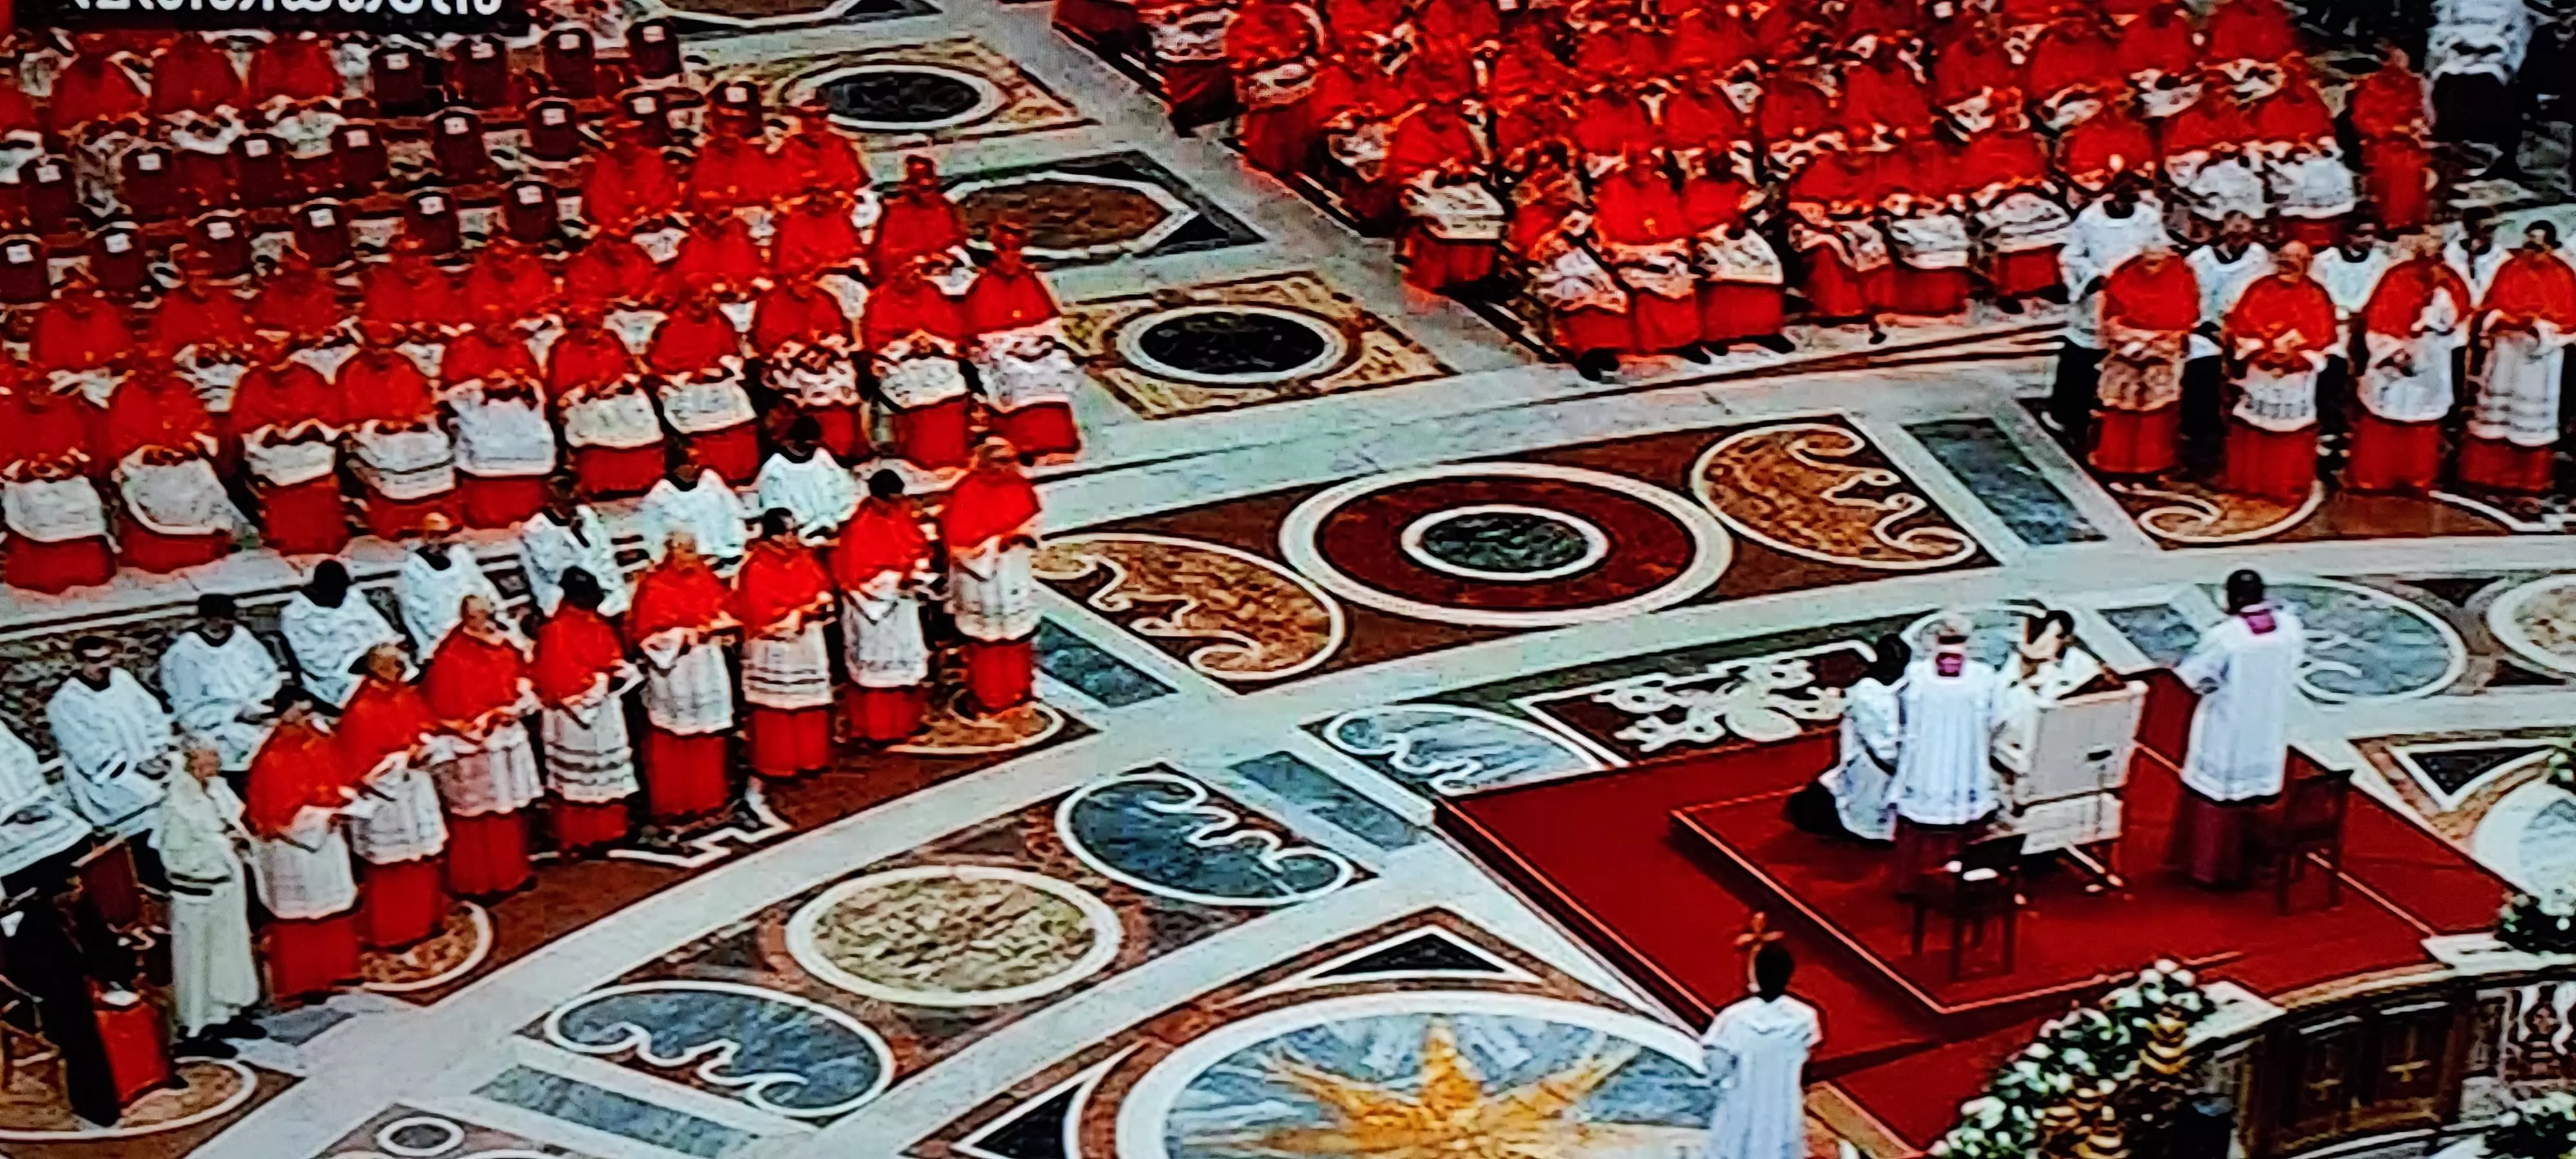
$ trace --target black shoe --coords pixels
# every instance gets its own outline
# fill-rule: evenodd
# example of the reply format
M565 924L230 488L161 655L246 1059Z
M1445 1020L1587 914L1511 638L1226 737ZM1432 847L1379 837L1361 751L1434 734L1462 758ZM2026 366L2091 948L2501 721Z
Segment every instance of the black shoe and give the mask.
M1683 358L1691 362L1699 364L1706 364L1711 360L1707 351L1699 344L1692 344L1680 348L1676 353Z
M238 1016L210 1028L210 1034L214 1037L227 1040L258 1040L270 1037L269 1031L247 1016Z
M2001 312L2010 315L2018 315L2022 313L2024 308L2020 299L2012 297L2004 297L1995 300L1994 305Z
M1752 339L1755 345L1779 354L1793 353L1796 348L1794 343L1784 335L1774 334Z
M1615 352L1604 350L1586 351L1576 359L1575 366L1580 374L1591 381L1605 383L1612 381L1618 369L1618 359Z
M1867 343L1873 346L1883 344L1889 339L1887 333L1881 329L1872 329Z
M171 1049L172 1058L179 1059L227 1060L237 1057L239 1051L230 1044L209 1036L175 1042Z

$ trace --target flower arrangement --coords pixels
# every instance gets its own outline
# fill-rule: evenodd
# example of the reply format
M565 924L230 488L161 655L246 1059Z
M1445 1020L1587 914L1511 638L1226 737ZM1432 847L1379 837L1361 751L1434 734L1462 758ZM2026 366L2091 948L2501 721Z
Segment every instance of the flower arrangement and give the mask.
M2576 1092L2557 1091L2518 1104L2503 1115L2485 1132L2484 1143L2491 1159L2567 1159L2576 1153Z
M2497 939L2509 948L2528 953L2551 954L2576 954L2576 893L2561 890L2545 895L2516 893L2509 897L2499 916L2495 934Z
M2080 1007L2042 1025L2034 1041L2006 1062L1989 1080L1983 1094L1961 1106L1961 1121L1929 1150L1936 1159L2027 1159L2100 1130L2103 1111L2141 1088L2177 1087L2188 1060L2184 1044L2189 1027L2207 1016L2215 1005L2190 972L2171 961L2159 961L2091 1007Z

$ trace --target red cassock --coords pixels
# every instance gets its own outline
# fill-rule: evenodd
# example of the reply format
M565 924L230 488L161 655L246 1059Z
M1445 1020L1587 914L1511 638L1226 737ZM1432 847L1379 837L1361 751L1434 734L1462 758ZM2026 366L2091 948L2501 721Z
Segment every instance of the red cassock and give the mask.
M613 676L625 659L623 644L612 627L599 614L566 603L540 627L536 640L532 675L537 696L548 706L559 708L588 693L601 675ZM556 845L565 850L584 851L624 840L631 826L626 799L586 802L555 796L548 803ZM623 712L623 702L615 700L597 706L597 712Z
M147 352L166 358L195 344L235 350L248 349L253 336L245 300L227 288L207 288L188 280L165 294L143 328Z
M214 422L190 385L165 368L135 374L116 390L107 413L103 449L106 463L119 465L138 450L152 448L189 457L213 458L216 443ZM147 527L127 508L121 527L119 552L122 563L146 572L167 573L212 562L230 552L232 541L230 533L170 534Z
M1388 179L1398 185L1411 184L1420 173L1469 169L1477 163L1477 144L1465 124L1449 106L1427 105L1398 122L1392 134L1385 171ZM1494 241L1450 239L1437 235L1424 220L1409 221L1401 242L1405 261L1404 276L1406 283L1436 294L1484 280L1491 275L1498 246Z
M2227 0L2208 13L2204 28L2208 59L2218 62L2247 59L2269 62L2281 60L2299 52L2298 38L2286 11L2274 0Z
M1302 171L1320 137L1311 87L1307 95L1283 102L1253 99L1244 79L1303 60L1312 68L1319 17L1304 5L1267 0L1243 6L1225 32L1225 52L1245 110L1239 123L1238 142L1253 165L1280 176Z
M1801 288L1812 316L1821 320L1861 320L1893 302L1893 263L1865 271L1859 270L1834 246L1812 246L1799 252L1805 268ZM1813 159L1789 181L1788 198L1793 205L1800 202L1827 207L1873 201L1867 188L1869 178L1847 154L1826 154Z
M1781 284L1703 278L1697 286L1701 342L1721 347L1734 342L1779 336L1783 326L1785 289ZM1720 229L1739 230L1745 226L1743 206L1749 188L1735 179L1700 178L1686 182L1682 192L1684 211L1696 236Z
M2361 78L2346 93L2346 112L2355 131L2365 142L2418 135L2429 119L2424 78L2400 64L2388 63Z
M578 389L597 387L619 380L637 369L634 357L621 339L603 326L596 318L576 318L548 349L545 380L551 393L559 398Z
M43 125L38 108L28 99L13 73L5 78L0 78L0 133L23 131L42 131Z
M773 166L784 183L781 194L846 191L865 186L870 181L857 142L833 129L827 117L809 117L801 122L798 131L783 138L773 159Z
M2442 463L2441 415L2389 417L2364 404L2354 414L2345 486L2355 492L2423 494L2438 485ZM2417 326L2437 293L2448 293L2454 310L2463 313L2472 299L2464 281L2438 257L2403 261L2382 275L2358 322L2364 334L2413 341ZM2447 376L2447 366L2435 372Z
M448 904L441 851L407 861L363 864L362 898L359 919L362 939L370 947L389 950L413 945L441 931ZM361 782L392 756L414 750L437 729L437 722L418 689L407 683L381 681L371 676L361 681L335 729L341 763L353 790L363 789Z
M568 310L597 314L623 302L643 302L655 298L661 271L649 256L627 237L609 232L593 239L566 264L563 280L563 297Z
M331 429L341 425L339 392L322 374L303 363L278 363L274 366L252 366L232 390L232 415L226 415L236 441L261 428L276 428L280 434L305 422L319 422ZM328 554L348 546L348 515L340 504L340 481L334 473L282 487L255 481L260 499L260 538L289 557Z
M764 356L773 354L789 341L810 345L848 337L850 328L836 297L810 284L789 280L778 283L762 296L755 310L750 337L755 351Z
M447 341L438 370L443 382L451 386L499 375L538 380L542 377L537 361L525 342L513 331L498 325L485 325Z
M104 55L89 53L77 57L56 76L46 112L55 131L65 133L84 124L141 116L146 110L146 96L131 73L121 64Z
M763 144L728 132L716 132L705 143L692 169L685 198L693 209L708 216L729 216L730 209L767 203L780 190L775 167Z
M1689 224L1678 196L1664 176L1633 162L1625 170L1603 183L1595 194L1598 237L1615 260L1620 247L1665 246L1689 237ZM1623 282L1629 294L1634 337L1631 350L1643 353L1674 351L1696 344L1701 338L1701 321L1695 292L1689 297L1670 297Z
M776 218L776 229L771 241L772 266L781 280L805 279L827 269L848 265L860 255L863 246L857 229L850 221L850 203L837 196L814 196L798 202Z
M2303 355L2322 355L2332 350L2338 337L2336 312L2324 286L2305 276L2292 280L2266 275L2248 285L2224 320L2224 335L2233 346L2260 342L2262 350L2248 359L2256 366L2299 372L2311 365ZM2231 417L2226 452L2225 488L2288 503L2304 499L2316 484L2317 432L2313 412L2304 423L2283 429L2256 424L2239 415Z
M261 280L249 306L251 320L258 330L284 332L298 346L328 332L346 316L336 285L290 253L287 263Z
M971 285L962 305L963 323L970 333L979 336L1040 325L1060 316L1060 307L1040 275L1026 265L1017 248L1005 250ZM1082 444L1069 400L1031 401L1001 412L996 420L1005 438L1022 454L1045 456L1078 453Z
M182 111L209 113L221 106L241 106L245 83L234 67L228 52L200 35L185 32L154 57L149 110L158 117Z
M940 537L952 558L994 539L1022 533L1040 513L1035 488L1013 463L980 464L953 486L940 516ZM989 640L969 636L964 649L969 694L984 712L1000 712L1028 701L1033 693L1034 654L1033 635L1010 640Z
M387 347L373 347L362 350L343 364L336 379L344 413L350 423L373 421L396 424L429 420L435 412L435 399L428 381L408 355Z
M929 543L916 516L869 498L843 529L840 541L831 554L832 573L847 607L863 586L887 572L909 578L929 564ZM868 742L893 743L917 733L929 698L927 684L898 687L865 687L854 681L843 692L843 715L852 734Z
M2116 86L2123 73L2114 44L2102 36L2090 19L2081 17L2056 23L2040 35L2029 50L2028 86L2031 96L2044 101L2071 89L2083 88L2108 91Z
M683 736L648 726L642 769L649 814L657 821L685 820L721 809L729 798L725 731ZM703 561L669 557L640 573L626 622L628 637L638 644L659 633L675 629L707 632L725 616L732 593Z
M1973 136L1960 152L1951 185L1957 192L1972 193L2000 186L2038 186L2048 175L2048 156L2040 139L2029 131L1997 127ZM2024 298L2060 284L2059 245L1992 255L1984 263L1984 274L1993 293L2001 297Z
M2165 3L2157 5L2124 26L2118 41L2118 60L2128 75L2150 70L2172 75L2185 75L2195 68L2199 59L2199 48L2190 19L2179 4Z
M309 722L279 723L253 757L246 784L244 823L265 840L283 837L304 807L337 809L348 801L348 772L340 759L337 741ZM325 916L293 919L272 918L265 927L271 996L288 997L327 991L360 976L360 932L355 909Z
M768 277L768 262L750 235L748 224L739 217L728 214L718 219L708 219L686 236L671 264L664 270L665 290L673 300L679 300L721 288L735 294L749 294L756 280Z
M2363 141L2361 148L2366 190L2377 211L2379 222L2386 232L2409 232L2423 228L2431 218L2432 191L2439 179L2430 151L2419 140L2408 135Z
M2207 95L2164 121L2161 131L2164 157L2171 158L2224 146L2237 146L2253 138L2255 133L2252 123L2235 101L2224 94Z
M1916 136L1929 132L1933 121L1930 93L1893 55L1883 53L1869 66L1851 68L1846 74L1842 126L1854 142L1867 142L1882 130ZM1693 107L1732 111L1722 95L1693 103ZM1671 120L1671 102L1667 100L1666 119ZM1710 143L1705 137L1695 144Z
M2115 325L2170 335L2186 334L2197 323L2199 310L2198 284L2187 262L2170 259L2151 272L2143 261L2133 259L2112 272L2105 282L2101 306L2106 332ZM2097 405L2095 441L2087 460L2098 470L2114 474L2155 474L2171 469L2175 462L2181 409L2177 399L2146 410Z
M716 367L722 358L740 356L741 336L723 314L700 299L673 312L656 330L645 356L648 367L657 373L669 375L696 373ZM747 484L756 477L759 465L756 421L748 421L718 430L700 432L686 436L705 466L712 468L733 485Z
M862 344L869 351L882 351L895 342L924 333L954 348L965 339L965 324L958 304L916 270L887 281L871 298L861 319ZM917 465L936 469L964 464L970 447L967 400L962 395L924 407L898 408L894 416L902 455Z
M432 327L464 320L464 302L460 299L453 276L417 252L398 253L392 260L370 268L364 275L360 317L369 333L382 336L408 327Z
M894 278L917 256L944 252L965 242L967 234L962 214L933 181L924 182L908 181L884 203L869 255L870 276L881 281Z
M673 212L680 203L680 187L666 156L658 149L632 140L621 140L597 156L582 189L583 214L596 226L620 234L640 220Z
M518 702L527 667L515 645L481 639L460 628L451 632L435 651L423 674L423 696L431 713L450 731L460 733ZM478 896L506 893L521 888L530 878L527 823L523 808L462 816L449 800L447 874L449 888L461 895Z
M16 382L0 412L0 466L26 476L46 469L76 473L96 467L86 403L50 394L40 382ZM114 576L115 564L108 539L101 535L44 543L19 534L10 536L5 548L5 581L9 587L55 595L73 588L105 583ZM14 364L6 364L13 379L17 374Z
M831 579L811 550L791 541L772 538L753 542L736 579L731 611L744 628L747 640L785 623L793 614L813 612L831 593ZM788 709L749 704L748 737L749 761L754 771L765 777L791 778L829 765L831 756L830 707Z
M2140 171L2156 162L2158 154L2147 128L2125 109L2114 103L2060 135L2056 169L2086 188L2098 188L2117 173Z
M2516 251L2498 268L2479 306L2482 332L2525 330L2543 322L2555 327L2562 336L2576 329L2576 273L2558 252L2535 253ZM2545 493L2555 488L2555 441L2530 446L2502 437L2483 437L2476 431L2480 424L2475 417L2460 450L2458 480L2470 487L2518 493ZM2479 412L2490 409L2481 398ZM2550 383L2547 389L2560 390L2559 384Z
M274 37L254 54L249 76L249 101L258 105L281 96L300 102L336 97L341 82L327 43L310 33Z
M507 322L553 313L560 305L561 294L555 278L533 248L497 242L485 245L465 274L461 292L477 318Z
M69 287L59 290L53 300L37 310L30 345L30 366L37 371L84 370L98 368L133 345L133 337L127 310L84 287Z

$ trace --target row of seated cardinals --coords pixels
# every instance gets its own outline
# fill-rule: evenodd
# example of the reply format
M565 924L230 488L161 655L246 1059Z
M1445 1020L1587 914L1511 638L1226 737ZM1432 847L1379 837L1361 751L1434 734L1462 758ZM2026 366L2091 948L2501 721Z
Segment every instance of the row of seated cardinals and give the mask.
M140 307L98 294L78 272L33 317L29 362L0 364L0 486L9 490L11 584L46 589L103 579L94 569L16 566L29 549L103 522L76 509L91 479L110 482L125 503L125 562L159 571L220 556L232 537L151 513L211 509L187 488L252 495L270 544L290 552L333 551L347 536L347 498L376 535L399 538L432 513L478 526L509 526L536 508L547 475L567 468L593 498L645 491L678 455L737 484L758 476L764 442L813 419L815 443L847 462L872 456L861 386L869 381L891 412L896 453L934 475L961 469L977 439L998 433L1030 457L1068 456L1080 448L1069 399L1081 373L1060 340L1053 297L1024 258L1022 233L1006 224L991 231L992 256L980 269L962 258L963 229L930 176L895 192L881 220L901 238L948 245L903 256L880 245L881 276L864 285L849 266L796 276L776 271L730 216L707 223L663 266L627 240L603 236L559 266L532 248L494 240L453 271L411 245L347 278L314 267L295 254L245 289L190 277ZM726 241L744 262L703 287L674 272L706 238Z

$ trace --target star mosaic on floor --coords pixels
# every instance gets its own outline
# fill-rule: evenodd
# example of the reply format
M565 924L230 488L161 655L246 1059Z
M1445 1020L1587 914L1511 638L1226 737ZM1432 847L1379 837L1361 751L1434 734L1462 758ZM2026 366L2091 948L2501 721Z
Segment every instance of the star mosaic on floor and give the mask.
M1067 340L1088 363L1094 377L1141 417L1157 419L1432 380L1454 373L1434 355L1348 296L1334 291L1315 274L1299 272L1077 303L1067 307L1063 323Z
M1145 153L1131 151L949 175L945 185L979 247L995 222L1010 221L1028 231L1027 253L1033 264L1045 268L1199 252L1257 243L1261 236Z
M1093 122L998 51L971 37L881 46L769 59L750 65L720 70L721 79L744 79L770 86L778 105L823 104L840 127L865 135L875 147L906 147L1074 128Z
M1855 583L1911 572L1992 565L1991 557L1849 423L1820 418L1663 434L1529 451L1507 461L1473 461L1407 469L1148 516L1058 536L1040 556L1039 577L1135 635L1210 675L1234 684L1354 667L1524 630L1606 621L1673 606Z
M555 1145L536 1142L503 1130L445 1114L432 1113L397 1105L375 1116L321 1152L317 1159L379 1159L385 1155L408 1159L539 1159L543 1157L587 1159L577 1153Z
M546 1043L798 1119L823 1122L848 1114L886 1088L1048 1003L1264 913L1327 896L1367 876L1367 870L1185 774L1157 766L1114 776L959 832L747 917L559 1007L524 1033Z
M1054 1066L916 1145L920 1159L1079 1159L1088 1156L1212 1159L1247 1154L1329 1157L1509 1153L1671 1155L1695 1147L1705 1128L1709 1097L1691 1035L1623 1008L1446 912L1429 911L1323 946L1174 1008Z

